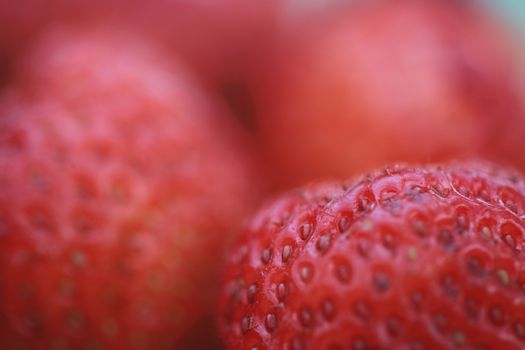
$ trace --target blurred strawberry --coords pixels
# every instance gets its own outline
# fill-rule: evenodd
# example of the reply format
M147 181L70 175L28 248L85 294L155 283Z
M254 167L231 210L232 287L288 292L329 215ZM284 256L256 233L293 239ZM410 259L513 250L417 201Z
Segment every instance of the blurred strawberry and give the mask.
M276 15L276 0L263 1L223 0L214 1L202 0L159 0L148 2L136 0L96 0L85 2L62 0L53 0L45 2L37 0L26 0L22 1L0 1L0 47L14 58L31 42L48 26L57 24L78 25L91 25L100 24L133 29L147 34L152 41L157 41L163 46L174 49L178 54L182 53L183 58L197 68L202 75L215 81L223 80L232 75L238 75L243 65L256 58L263 41Z
M10 85L0 102L0 326L0 345L10 348L53 349L71 348L108 349L169 349L206 311L214 292L217 261L240 221L258 199L258 189L246 141L211 98L201 91L185 68L176 64L145 43L121 33L102 31L67 33L58 31L46 36L19 67L16 86Z
M202 319L189 330L184 337L176 344L175 349L178 350L224 350L225 348L220 338L214 321L215 319L215 314L211 314Z
M523 97L511 41L493 18L463 1L397 1L357 2L315 22L308 21L293 28L278 46L278 53L259 78L256 96L260 142L269 160L276 169L277 183L282 186L292 185L325 176L342 177L395 161L422 161L439 160L452 156L476 154L525 165L523 136L525 132Z

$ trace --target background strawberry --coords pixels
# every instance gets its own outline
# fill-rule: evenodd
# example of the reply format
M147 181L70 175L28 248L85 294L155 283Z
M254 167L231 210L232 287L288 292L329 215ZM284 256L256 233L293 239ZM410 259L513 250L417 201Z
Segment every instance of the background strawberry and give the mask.
M488 163L466 162L423 167L394 166L345 184L319 184L285 195L271 203L256 216L229 256L219 306L218 322L229 349L522 349L525 344L524 248L525 182L519 175Z
M0 103L0 304L0 343L4 348L57 349L132 349L136 348L169 349L205 311L215 287L216 262L243 216L257 200L258 188L246 141L217 104L197 86L186 70L148 44L130 35L107 30L74 32L58 30L46 35L19 67L16 82L5 91Z
M451 157L476 154L523 166L525 162L521 151L525 124L522 83L511 36L500 28L501 23L466 1L410 1L358 1L346 6L338 6L338 12L294 25L276 49L275 57L255 80L255 95L259 141L270 163L276 170L276 181L282 188L322 177L343 177L396 161L434 161Z
M95 0L88 2L73 2L65 0L51 0L44 3L37 0L25 0L20 2L4 1L0 2L0 52L14 60L49 26L58 25L111 25L124 29L129 28L146 34L149 39L176 53L197 69L200 75L214 83L235 80L245 66L256 57L276 17L276 0L263 1L221 0L216 1L198 0L157 0L147 3L135 0Z

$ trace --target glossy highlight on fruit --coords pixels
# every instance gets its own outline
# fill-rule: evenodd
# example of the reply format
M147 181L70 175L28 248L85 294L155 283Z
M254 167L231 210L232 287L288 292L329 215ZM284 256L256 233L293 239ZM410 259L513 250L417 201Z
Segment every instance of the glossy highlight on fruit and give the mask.
M519 174L485 162L468 161L418 167L398 165L344 183L314 184L286 194L264 207L241 236L228 257L217 316L222 336L229 349L522 349L525 344L525 181Z

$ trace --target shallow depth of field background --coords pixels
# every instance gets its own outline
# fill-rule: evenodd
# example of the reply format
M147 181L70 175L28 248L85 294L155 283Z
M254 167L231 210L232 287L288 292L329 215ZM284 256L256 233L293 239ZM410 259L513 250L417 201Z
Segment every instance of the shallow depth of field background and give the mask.
M245 23L239 26L239 24L230 26L219 21L216 24L214 20L209 20L210 26L216 25L218 29L205 27L194 36L196 38L190 43L183 44L172 51L176 52L179 49L186 50L181 61L188 65L194 74L199 83L204 87L203 91L210 92L210 95L213 95L213 99L220 100L219 105L232 114L233 115L228 114L228 117L235 116L234 120L243 126L243 131L247 134L246 138L256 144L259 131L258 129L260 121L256 118L266 119L264 112L257 110L261 106L256 104L261 101L255 101L257 98L257 94L255 91L251 91L253 87L253 81L252 70L257 71L254 67L264 67L269 60L267 55L273 51L267 48L273 46L268 42L272 42L271 35L267 35L262 31L272 31L277 29L273 26L264 27L267 19L260 20L263 24L259 26L255 25L256 29L253 38L249 38L251 34L243 33L242 29L243 25L248 26L252 24L253 18L257 18L257 14L247 11L248 15L244 12L240 11L246 16ZM315 168L311 174L304 174L304 169L301 169L301 165L308 163L308 159L294 169L297 174L287 174L287 170L282 171L279 166L283 165L282 169L286 169L291 163L295 162L298 154L299 154L299 159L302 155L300 151L295 153L291 152L293 156L285 155L286 151L282 152L280 146L284 145L292 148L296 145L300 145L293 150L301 150L300 147L304 146L297 142L290 147L290 143L295 143L286 140L298 135L291 135L288 138L285 132L284 141L280 143L278 142L272 144L274 154L277 153L278 155L285 154L282 158L275 162L275 164L267 166L264 161L260 161L263 165L259 164L262 170L257 175L269 175L265 173L275 173L268 176L270 178L277 173L277 178L282 178L277 181L284 179L280 184L276 185L266 184L260 186L265 189L260 191L263 192L266 190L265 195L270 196L301 184L308 181L317 180L317 174L320 174L320 178L324 176L331 177L347 176L345 172L349 169L340 170L339 172L335 171L331 173L331 169L323 168L325 164L330 162L330 156L325 153L323 149L313 156L314 162L319 160L319 162L312 165L312 169L316 167L322 170L316 173ZM525 90L525 9L525 0L479 0L479 5L488 7L492 13L496 14L501 17L508 26L513 29L514 33L516 34L515 41L518 45L518 51L521 51L522 66L522 70L517 69L513 71L516 76L523 75L521 79ZM283 7L284 10L281 14L281 18L276 22L289 21L293 21L295 16L315 17L318 14L322 13L328 9L330 5L339 6L346 1L369 1L367 0L310 0L282 0L281 2L289 4L289 7ZM206 344L202 345L202 342L206 343L207 339L206 338L210 339L211 346L221 349L220 341L216 339L215 340L213 319L211 308L202 314L207 314L208 318L198 322L186 334L181 343L185 343L190 344L183 350L188 350L205 348L209 345ZM12 63L7 64L1 60L6 52L2 52L0 46L0 87L9 86L9 81L12 73L9 68ZM298 91L303 91L300 82L294 86L292 82L292 93L290 93L293 101L290 108L293 112L291 114L297 111L302 112L301 107L301 97L297 98L300 93L294 94ZM369 163L363 162L349 172L352 175L368 170ZM195 29L195 26L190 22L195 19L189 18L185 18L181 20L182 24L177 28L182 28L183 31L189 28ZM3 48L5 51L21 49L22 47L25 51L24 42L15 42L8 45L11 45L8 49ZM2 14L0 13L0 39L5 38L9 38L10 34L6 32L2 24ZM367 139L364 135L365 144L381 143L380 137L376 133L375 139ZM220 33L217 37L220 39L210 45L208 34L215 34L215 30ZM274 114L280 116L279 113L285 114L288 110L284 107L284 112L278 109L283 105L269 99L276 105L273 106L278 112ZM171 38L170 28L157 28L161 34L160 36L164 35L169 38ZM222 51L223 49L221 46L222 42L219 40L223 40L230 45L229 50L232 46L237 48L230 51L226 50ZM318 80L316 80L315 76L311 81L306 82L310 84L314 87L307 92L315 91L315 84ZM419 141L425 138L425 135L420 135L414 132L413 138ZM257 157L261 156L257 152L253 152L253 162L259 162L260 158ZM376 85L380 86L383 81L377 77L381 74L376 74L375 79L380 82ZM146 27L152 24L146 20L140 24ZM279 82L279 74L276 74L272 83ZM204 4L208 1L211 3L217 0L194 0L199 1ZM271 137L272 133L270 132L263 137L270 138L270 144L272 143ZM435 77L440 75L433 71L428 75ZM295 63L300 71L302 63L302 61ZM514 148L515 152L523 153L523 150L521 149ZM347 112L344 108L338 111L336 106L336 110L335 114L342 111ZM298 137L299 141L309 142L310 140L306 138L302 140ZM283 65L285 66L284 71L290 70L290 66ZM2 2L9 0L0 0L0 12L2 7ZM236 16L226 15L222 14L225 18L229 18L228 16L235 18ZM326 113L326 110L322 105L319 109ZM307 98L318 95L313 94L309 95L306 93ZM169 18L169 14L165 14L164 21ZM201 37L203 40L203 45L198 44ZM328 97L327 97L328 105L333 101ZM311 100L306 100L304 103L310 105ZM262 76L268 77L271 73L262 74ZM410 97L410 92L402 96L405 97ZM313 124L317 123L322 124L319 120L315 120ZM425 125L425 121L420 119L419 122ZM144 2L144 8L148 7L147 2ZM396 94L392 94L394 101L397 96ZM338 159L336 154L331 160ZM330 96L330 92L321 96L325 96ZM203 332L211 332L206 335L203 335ZM230 27L231 33L226 33ZM278 122L277 125L274 129L279 129ZM453 130L455 128L451 127L447 131ZM513 134L519 136L519 131ZM405 140L410 138L408 136L402 139ZM407 142L411 141L406 141L410 148L412 145ZM277 2L281 0L267 0ZM431 108L426 109L431 109L436 106L432 104ZM214 11L210 11L212 17L213 15ZM298 125L303 121L299 119ZM267 1L265 0L252 0L255 1ZM284 87L284 93L288 92ZM271 123L268 129L272 129ZM331 81L326 86L334 86L330 85ZM461 134L460 137L456 138L462 140ZM340 73L336 71L335 76ZM324 82L322 78L318 81ZM402 129L397 125L395 126L399 129ZM195 20L200 20L203 18L198 18ZM385 61L379 60L379 62L387 62ZM320 72L325 72L321 68ZM375 70L370 68L370 72ZM334 95L338 92L334 90ZM438 113L442 110L438 108ZM279 120L279 116L274 119ZM525 146L525 141L521 144ZM378 165L372 163L374 167ZM239 44L238 48L234 45ZM521 160L525 159L522 155ZM324 65L327 62L322 61ZM390 69L390 72L396 69ZM425 76L425 74L421 74L420 76ZM363 86L368 87L366 83ZM377 91L372 88L371 91ZM525 140L525 134L522 139ZM239 228L235 228L233 231L237 230ZM111 4L111 0L107 2ZM300 11L296 10L300 7ZM275 36L279 36L278 32ZM207 38L209 42L205 42ZM378 71L380 71L381 67L379 67ZM515 80L519 80L517 76ZM406 99L410 102L410 98ZM313 106L317 106L314 102ZM442 109L446 111L446 107ZM337 128L333 128L338 132ZM315 151L319 151L314 147ZM366 164L360 168L362 164ZM298 174L300 176L293 177ZM0 349L2 347L0 341ZM424 65L427 61L424 60ZM393 67L396 67L395 62ZM293 122L291 122L292 126L293 129ZM326 141L326 138L321 141ZM365 154L364 158L368 157ZM412 159L407 160L412 162ZM178 38L176 34L174 37ZM452 106L454 103L450 102ZM501 134L497 136L500 138ZM388 144L387 146L383 148L388 148ZM340 158L346 159L347 158L341 157ZM315 117L314 113L311 114ZM179 16L177 19L181 19ZM369 98L371 96L365 96ZM376 124L382 124L380 122ZM334 146L332 144L328 146ZM364 75L366 76L366 71ZM340 145L338 144L336 148ZM14 1L18 0L10 0Z

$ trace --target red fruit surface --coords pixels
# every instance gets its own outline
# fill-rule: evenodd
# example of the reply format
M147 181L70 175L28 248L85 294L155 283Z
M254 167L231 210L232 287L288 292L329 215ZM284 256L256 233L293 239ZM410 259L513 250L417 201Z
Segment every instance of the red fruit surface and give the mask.
M489 163L472 161L419 167L394 166L345 184L323 184L310 186L283 196L264 208L240 238L228 259L219 307L218 323L228 349L328 349L524 349L525 340L525 180L516 174Z
M216 286L217 261L240 221L255 203L258 193L249 145L212 98L198 87L186 70L138 39L113 31L71 33L57 32L47 35L20 66L16 85L11 85L0 100L0 347L7 349L169 349L207 309Z
M152 40L167 48L172 48L186 60L199 70L204 77L214 79L225 79L230 75L239 74L240 66L254 57L276 16L276 0L262 1L224 0L159 0L148 2L133 0L95 0L87 2L62 0L51 0L44 2L37 0L26 0L22 1L0 1L0 53L8 56L13 60L47 27L55 25L111 25L125 29L127 28L145 33Z
M500 23L481 11L460 1L409 1L357 2L318 22L309 21L290 30L284 42L278 45L276 56L257 80L256 100L261 147L276 170L277 183L284 187L324 177L345 177L396 161L438 161L454 156L479 155L524 166L525 160L522 152L525 123L522 88L509 34L499 27Z

